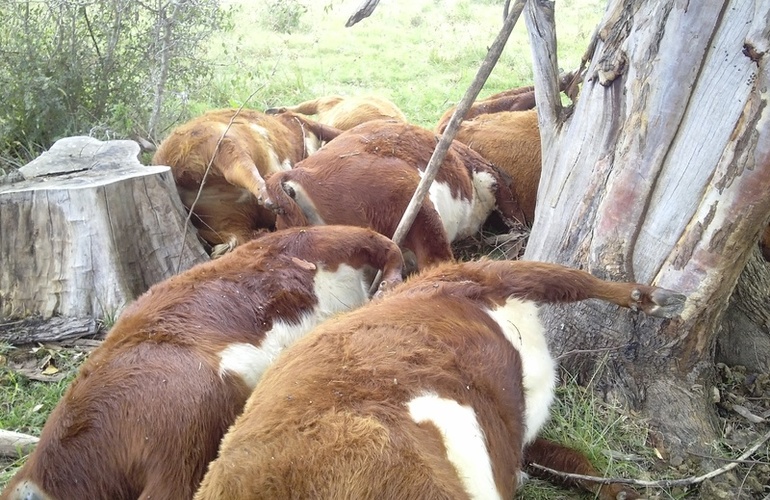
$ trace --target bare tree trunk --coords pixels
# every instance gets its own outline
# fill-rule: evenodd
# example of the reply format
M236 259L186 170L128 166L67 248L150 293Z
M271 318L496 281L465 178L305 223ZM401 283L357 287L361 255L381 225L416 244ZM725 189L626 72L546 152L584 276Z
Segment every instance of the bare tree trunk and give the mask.
M173 37L177 14L184 2L160 2L157 13L156 28L156 42L158 46L158 68L154 71L155 75L153 83L153 104L148 126L148 135L152 138L156 137L162 111L165 89L171 62L173 55L175 42Z
M709 396L714 379L714 353L716 337L731 294L770 213L770 126L766 98L770 77L767 64L769 2L738 0L695 2L611 1L598 31L599 36L575 111L567 118L559 100L552 2L530 0L527 20L535 63L535 84L543 149L543 168L535 221L525 258L563 263L583 268L601 277L638 281L687 293L688 303L679 320L636 319L606 306L588 304L574 314L554 308L545 319L560 335L552 340L556 352L601 349L601 356L567 355L563 362L570 371L592 373L602 359L601 384L608 396L619 398L645 413L660 431L659 448L682 458L685 448L703 449L716 435L714 412Z
M770 301L770 266L761 254L760 249L756 247L741 275L729 302L717 343L716 360L731 366L738 365L745 366L748 371L756 373L770 373Z

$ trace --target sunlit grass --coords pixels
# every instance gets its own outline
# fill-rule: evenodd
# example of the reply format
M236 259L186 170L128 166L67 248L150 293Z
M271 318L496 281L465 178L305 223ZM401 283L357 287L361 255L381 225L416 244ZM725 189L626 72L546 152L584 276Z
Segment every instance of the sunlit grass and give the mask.
M394 101L412 122L431 129L445 110L460 99L471 82L502 24L502 2L461 0L447 1L422 0L381 2L374 14L351 28L345 28L344 23L358 5L358 0L337 2L304 2L308 9L297 28L289 34L269 31L260 20L265 15L264 2L231 2L238 8L236 29L211 45L212 56L220 68L205 94L198 98L197 109L245 104L256 109L289 104L329 94L350 95L372 93L382 95ZM560 45L559 64L565 70L576 68L605 5L601 0L573 0L565 3L564 15L570 22L558 23L560 9L557 5L557 30ZM482 96L532 83L531 57L523 16L519 20L499 61L482 92Z

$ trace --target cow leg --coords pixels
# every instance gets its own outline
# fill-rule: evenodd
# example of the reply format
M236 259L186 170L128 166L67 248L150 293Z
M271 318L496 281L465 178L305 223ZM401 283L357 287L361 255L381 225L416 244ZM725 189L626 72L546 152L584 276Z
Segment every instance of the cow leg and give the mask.
M266 196L265 189L265 181L254 161L238 142L226 136L221 140L214 159L213 166L222 173L226 180L232 185L244 189L252 194L260 204ZM273 165L264 165L263 168L268 169L277 168Z
M424 203L420 209L412 225L405 238L402 246L411 250L415 256L418 270L422 270L441 261L450 261L454 259L450 243L438 212L433 208L432 204Z
M534 463L562 472L598 477L602 474L591 464L585 456L576 450L564 446L538 437L524 449L524 460L527 465ZM637 492L620 484L601 484L584 480L575 480L561 477L529 466L528 471L531 475L572 487L576 486L597 495L600 500L615 500L621 498L629 500L641 498Z
M594 276L587 272L552 263L521 261L501 261L490 265L500 266L500 277L509 289L509 295L523 298L537 302L574 302L592 298L608 301L633 310L640 310L652 316L671 318L677 316L684 307L686 297L673 291L662 288L635 283L606 281Z

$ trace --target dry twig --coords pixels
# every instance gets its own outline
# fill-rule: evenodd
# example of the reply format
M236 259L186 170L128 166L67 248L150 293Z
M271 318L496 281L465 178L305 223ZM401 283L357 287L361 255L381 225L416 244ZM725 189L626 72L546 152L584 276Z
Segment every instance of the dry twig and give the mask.
M742 463L766 442L770 437L770 430L739 457L731 461L731 463L702 475L679 479L650 481L624 478L607 478L562 472L534 463L529 464L530 466L557 476L572 479L589 481L602 484L616 483L647 487L667 488L677 486L686 486L698 484L706 480L717 476L733 469Z

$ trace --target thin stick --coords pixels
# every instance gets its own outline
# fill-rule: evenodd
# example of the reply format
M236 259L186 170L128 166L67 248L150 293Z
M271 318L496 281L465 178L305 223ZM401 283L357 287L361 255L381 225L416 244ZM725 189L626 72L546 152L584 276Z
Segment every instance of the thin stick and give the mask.
M684 486L698 484L706 480L729 471L741 464L767 441L770 437L769 431L745 452L731 463L702 475L682 479L649 481L623 478L606 478L569 473L559 471L534 463L528 464L537 469L542 470L554 475L566 478L580 480L584 480L602 484L617 483L648 487L653 487L666 488L676 486Z
M182 246L177 264L176 271L177 275L180 272L182 256L184 253L184 247L186 239L187 228L190 223L194 208L200 197L207 177L220 147L222 141L231 127L234 121L238 116L248 101L265 86L263 84L253 92L248 97L239 107L233 115L218 140L213 153L204 172L202 179L195 198L188 209L188 213L186 218L181 242Z
M462 121L481 90L496 64L519 17L527 0L517 0L504 22L500 32L491 46L472 83L457 106L429 161L423 176L400 221L392 238L397 245L401 245L403 239L410 228L421 206L455 136ZM382 272L378 272L369 293L374 293L379 286Z

